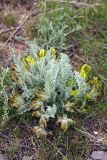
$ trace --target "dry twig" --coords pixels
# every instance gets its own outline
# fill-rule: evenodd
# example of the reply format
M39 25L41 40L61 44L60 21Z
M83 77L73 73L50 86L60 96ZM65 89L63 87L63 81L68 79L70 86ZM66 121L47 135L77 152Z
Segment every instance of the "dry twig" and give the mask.
M29 12L29 13L24 19L22 22L11 35L7 40L2 46L0 49L0 50L4 48L5 46L11 39L16 33L23 25L29 17L31 14L31 12Z
M21 28L25 23L27 19L31 16L36 16L36 18L37 18L43 15L43 13L36 14L38 13L36 12L29 12L29 14L28 15L24 17L22 22L10 36L5 43L1 46L0 50L2 50L7 44L11 39L17 32L20 28L21 30ZM59 9L52 10L48 12L46 12L50 14L56 11L63 10L63 8L57 8ZM6 31L5 30L5 32L6 32ZM2 34L2 33L1 32L1 34Z

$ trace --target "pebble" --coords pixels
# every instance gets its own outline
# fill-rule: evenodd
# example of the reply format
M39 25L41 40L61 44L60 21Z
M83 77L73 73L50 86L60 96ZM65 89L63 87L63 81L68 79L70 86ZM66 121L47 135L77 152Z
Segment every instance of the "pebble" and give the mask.
M93 151L92 154L88 160L107 160L107 152L101 151Z
M34 158L31 156L25 156L21 159L24 160L32 160Z
M0 153L0 160L5 160L5 156L4 158L3 154Z

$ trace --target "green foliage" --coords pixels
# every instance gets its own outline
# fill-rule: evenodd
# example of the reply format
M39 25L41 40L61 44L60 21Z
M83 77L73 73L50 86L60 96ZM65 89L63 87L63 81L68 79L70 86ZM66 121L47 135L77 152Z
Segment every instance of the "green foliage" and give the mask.
M105 1L91 1L89 2L93 7L82 5L84 6L78 6L76 9L75 6L69 5L69 1L65 3L62 3L58 1L55 2L51 1L40 1L40 7L41 12L39 21L34 21L29 31L31 37L35 38L38 44L43 47L48 48L51 46L55 46L54 47L62 50L65 46L66 49L68 46L72 46L75 44L80 44L80 48L84 49L83 50L83 59L93 67L93 68L92 72L98 76L99 76L100 73L100 78L105 78L107 77L106 68L107 68L106 55L107 28L106 27L107 23L106 18L107 20L107 2ZM88 1L83 2L85 3L89 3Z
M14 56L14 71L12 67L12 76L14 87L13 93L10 98L10 105L17 109L19 114L23 114L28 111L32 112L32 116L39 118L38 126L33 129L37 136L42 135L42 133L46 133L45 129L50 118L56 118L58 124L61 123L61 129L65 131L67 130L69 122L74 123L71 116L69 118L69 112L71 113L76 110L81 111L81 108L85 107L87 100L91 99L95 99L98 94L96 84L100 84L98 80L93 80L93 83L89 81L87 82L89 76L89 72L90 66L86 65L80 70L84 70L84 76L86 73L85 79L81 76L81 72L74 71L70 63L68 56L64 53L60 53L60 56L57 56L57 53L53 48L49 50L40 49L37 47L33 47L33 43L31 47L32 48L31 55L25 56L17 56L19 57ZM55 51L53 55L53 50ZM76 91L76 94L73 93Z
M39 21L35 20L34 20L33 24L31 23L28 28L28 33L29 33L31 37L35 38L38 44L43 47L48 48L53 45L56 48L61 49L70 45L70 46L74 44L75 43L80 44L80 47L82 47L85 58L88 64L90 59L90 53L95 51L94 50L94 45L98 48L98 50L95 50L99 56L99 40L102 37L104 40L106 37L106 14L107 10L106 9L106 5L102 3L101 2L99 6L96 2L98 1L95 1L92 3L93 7L85 6L83 5L82 7L80 6L75 9L75 6L69 5L69 1L65 3L62 3L58 1L40 1L40 7L42 14L40 14L40 18ZM100 28L104 28L102 33ZM104 54L104 58L105 60L105 56Z
M100 77L107 77L107 73L106 70L107 66L106 55L106 47L107 37L106 39L107 33L107 28L105 27L107 24L107 20L106 22L107 16L107 12L106 8L107 6L106 2L103 3L95 7L94 9L90 8L80 9L74 12L76 13L74 14L81 13L79 14L85 18L81 19L81 22L79 21L81 24L83 29L81 33L77 34L74 34L72 38L72 39L76 38L80 45L80 47L84 48L83 49L83 55L86 62L90 64L93 68L92 72ZM83 21L84 19L84 23Z
M7 120L8 120L9 116L8 117L9 112L8 97L6 90L8 78L9 71L8 68L6 69L1 69L0 74L0 120L1 124L0 125L4 125Z
M25 34L31 38L34 38L36 35L37 34L36 23L34 20L30 20L32 21L29 21L25 28Z
M41 46L47 48L51 46L53 46L56 48L60 48L60 49L67 46L65 45L68 43L67 39L68 39L70 34L69 33L77 32L81 30L82 29L81 25L77 22L76 22L75 18L76 18L73 14L73 9L67 4L64 5L59 2L50 2L44 1L46 2L41 3L41 5L40 5L42 13L40 17L40 19L37 24L36 21L33 24L33 33L32 30L32 25L29 26L31 27L27 27L31 29L31 31L30 32L37 41L40 47ZM77 17L79 18L78 15ZM35 24L35 28L34 26Z

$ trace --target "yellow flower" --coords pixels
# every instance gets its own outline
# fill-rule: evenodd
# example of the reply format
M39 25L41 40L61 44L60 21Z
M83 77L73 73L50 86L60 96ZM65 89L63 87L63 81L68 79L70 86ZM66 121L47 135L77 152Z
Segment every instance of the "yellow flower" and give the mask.
M55 55L56 51L55 48L51 48L51 51L52 55Z
M25 57L22 57L21 60L23 67L25 67L24 70L25 68L28 72L29 66L29 65Z
M26 60L29 64L30 62L31 64L32 58L31 56L27 56Z
M98 77L93 77L93 84L99 83L98 82Z
M32 64L34 65L36 63L34 59L30 56L27 56L26 60L29 65Z
M38 55L40 56L38 57L43 57L47 54L46 53L44 49L42 49L40 50Z
M89 75L91 71L91 66L87 65L89 64L84 64L81 68L80 72L80 76L84 79L86 79Z
M71 90L71 95L75 97L76 96L78 95L78 90L73 90L72 92Z

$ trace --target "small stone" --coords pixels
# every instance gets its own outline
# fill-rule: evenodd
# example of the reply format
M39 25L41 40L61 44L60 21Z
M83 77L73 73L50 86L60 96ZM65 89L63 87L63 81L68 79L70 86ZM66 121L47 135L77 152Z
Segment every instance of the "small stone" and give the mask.
M102 140L103 144L107 146L107 136Z
M0 154L0 160L5 160L4 156L2 155L4 154Z
M97 131L93 131L94 134L97 135L98 135L98 132Z
M92 159L97 160L107 160L107 152L101 151L93 151L91 156L89 157L92 157L87 160L94 160Z
M25 156L21 159L24 160L32 160L34 158L31 156Z
M107 160L107 153L105 153L103 159L101 160Z

